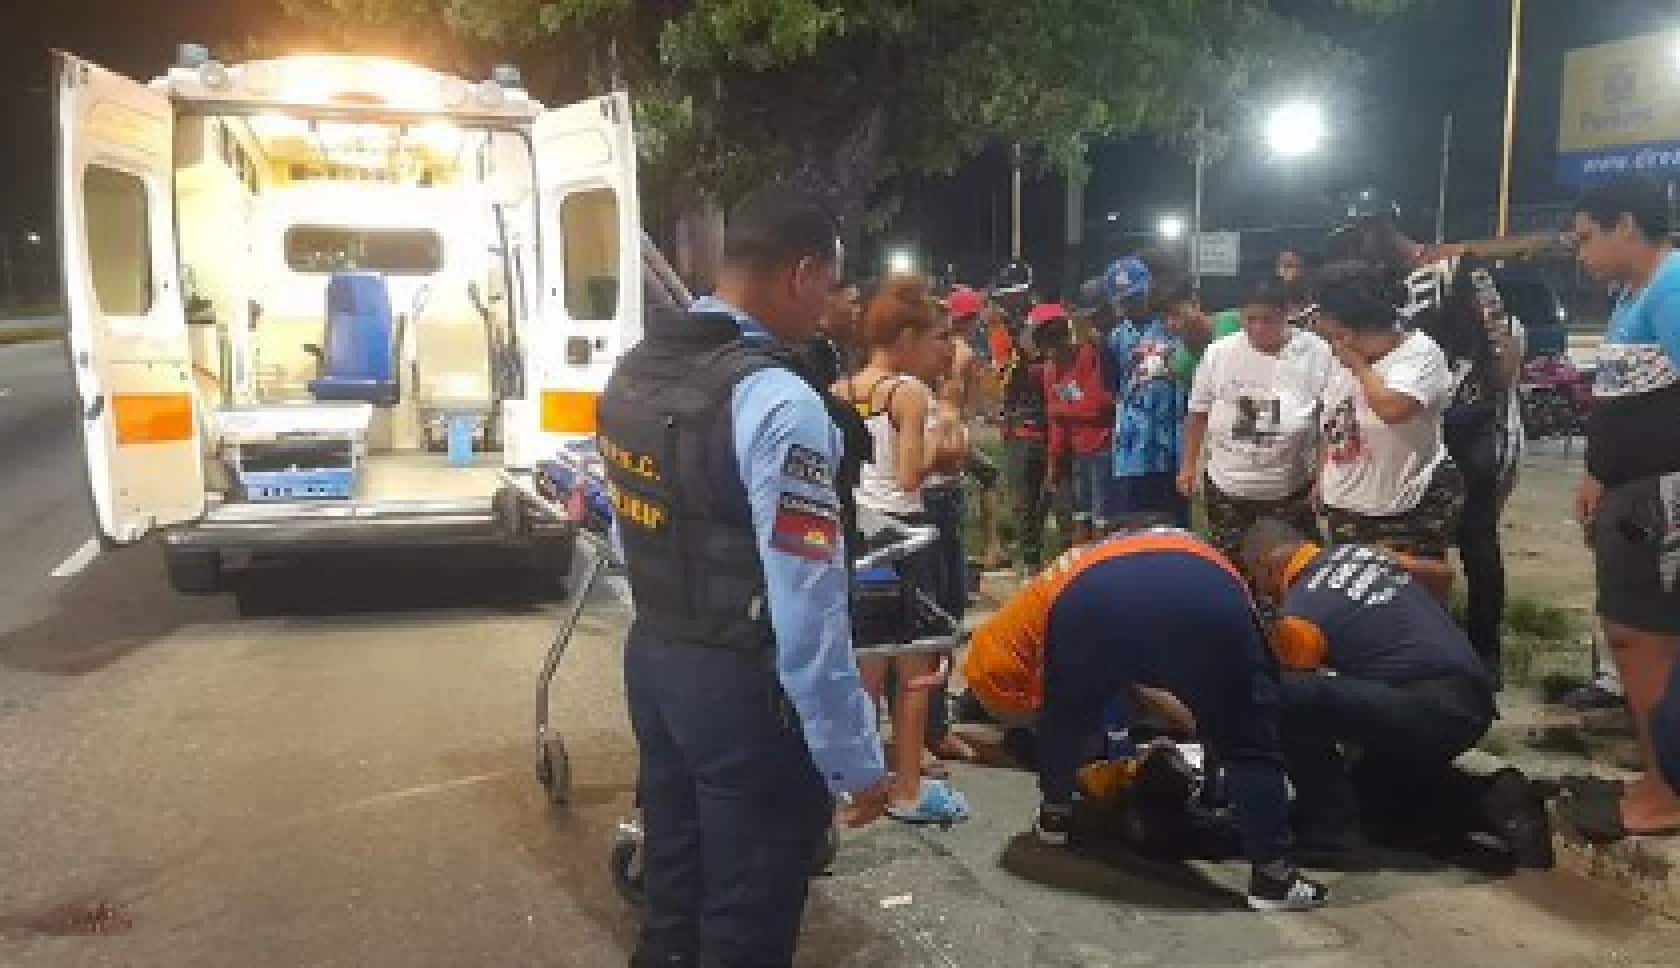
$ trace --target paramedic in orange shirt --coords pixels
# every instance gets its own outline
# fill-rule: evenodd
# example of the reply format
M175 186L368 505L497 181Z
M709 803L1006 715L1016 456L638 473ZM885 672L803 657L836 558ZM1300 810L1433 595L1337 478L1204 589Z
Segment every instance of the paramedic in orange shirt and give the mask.
M993 716L1006 724L1035 726L1042 805L1035 830L1046 843L1067 842L1077 773L1086 741L1101 729L1104 708L1120 693L1142 685L1170 692L1193 713L1200 736L1224 768L1245 851L1253 866L1248 902L1256 910L1308 910L1324 904L1327 888L1303 876L1289 859L1288 803L1278 728L1278 668L1261 631L1243 577L1222 555L1186 532L1165 529L1123 534L1067 552L1029 583L973 634L964 669L971 690Z

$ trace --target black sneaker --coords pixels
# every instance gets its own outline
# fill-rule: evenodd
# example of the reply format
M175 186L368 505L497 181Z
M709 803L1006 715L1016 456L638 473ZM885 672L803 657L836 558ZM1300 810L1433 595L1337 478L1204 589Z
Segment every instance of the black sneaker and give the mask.
M1288 875L1282 878L1273 878L1256 866L1252 874L1247 902L1250 909L1262 912L1297 912L1314 910L1326 905L1330 892L1325 885L1307 878L1297 869L1291 869Z
M1534 869L1549 869L1555 864L1550 824L1544 801L1524 775L1515 769L1508 768L1499 771L1493 778L1483 798L1484 811L1500 843L1519 866Z
M1067 846L1070 842L1073 823L1073 811L1071 805L1060 805L1044 804L1039 808L1033 831L1038 841L1043 845L1056 847Z

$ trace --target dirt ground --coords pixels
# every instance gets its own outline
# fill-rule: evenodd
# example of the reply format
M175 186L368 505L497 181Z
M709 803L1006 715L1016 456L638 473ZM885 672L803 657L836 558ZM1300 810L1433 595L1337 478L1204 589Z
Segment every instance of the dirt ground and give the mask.
M1590 639L1595 595L1592 558L1573 513L1573 499L1583 473L1584 442L1577 440L1570 446L1559 440L1531 443L1501 524L1509 601L1556 607L1568 612L1573 627L1567 641L1545 643L1531 673L1536 676L1551 673L1585 675L1590 667Z

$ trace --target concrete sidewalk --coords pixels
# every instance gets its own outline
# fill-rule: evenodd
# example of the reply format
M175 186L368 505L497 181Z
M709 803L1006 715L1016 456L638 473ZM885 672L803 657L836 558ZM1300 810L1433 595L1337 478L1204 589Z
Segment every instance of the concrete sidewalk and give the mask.
M1567 775L1594 776L1610 780L1632 779L1635 762L1631 728L1624 713L1615 710L1583 714L1543 700L1538 688L1508 688L1500 697L1501 714L1478 750L1466 756L1482 758L1485 764L1478 772L1490 772L1502 765L1513 765L1534 779L1555 781ZM1634 837L1613 845L1593 845L1562 821L1554 805L1554 843L1559 869L1590 880L1652 912L1680 920L1680 837ZM982 579L979 604L970 611L969 625L978 624L1018 587L1015 572L988 572Z
M1511 689L1500 696L1501 717L1483 742L1484 749L1537 778L1552 780L1571 775L1590 776L1619 782L1633 779L1638 762L1630 720L1624 710L1606 710L1584 713L1544 701L1537 690ZM1680 920L1680 836L1634 837L1606 846L1589 842L1568 824L1554 803L1554 841L1559 867L1603 884L1616 893L1657 913Z

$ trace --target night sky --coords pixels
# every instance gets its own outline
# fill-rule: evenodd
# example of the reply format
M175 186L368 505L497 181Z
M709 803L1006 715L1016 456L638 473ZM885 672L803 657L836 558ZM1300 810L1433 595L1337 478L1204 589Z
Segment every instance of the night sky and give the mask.
M1332 143L1318 160L1285 168L1265 158L1259 146L1241 144L1210 174L1208 227L1256 225L1319 218L1329 191L1340 185L1375 181L1395 192L1411 212L1433 207L1442 115L1451 110L1457 119L1451 212L1472 212L1492 206L1496 193L1503 93L1506 2L1502 0L1418 0L1414 10L1399 20L1353 27L1324 23L1343 42L1367 54L1370 68L1358 91L1338 92ZM13 0L0 18L0 180L0 223L43 224L50 216L46 158L50 145L47 51L61 47L137 78L153 77L168 64L179 41L198 41L225 49L254 35L273 14L274 0ZM1528 0L1515 188L1518 202L1568 198L1552 177L1562 59L1565 50L1680 25L1680 14L1653 0ZM999 152L957 175L916 185L899 229L932 251L986 251L1005 232L1007 175ZM1087 212L1117 212L1117 227L1149 227L1163 210L1188 211L1191 181L1189 161L1148 141L1098 147ZM1058 181L1042 178L1028 188L1028 252L1059 249L1064 209Z

